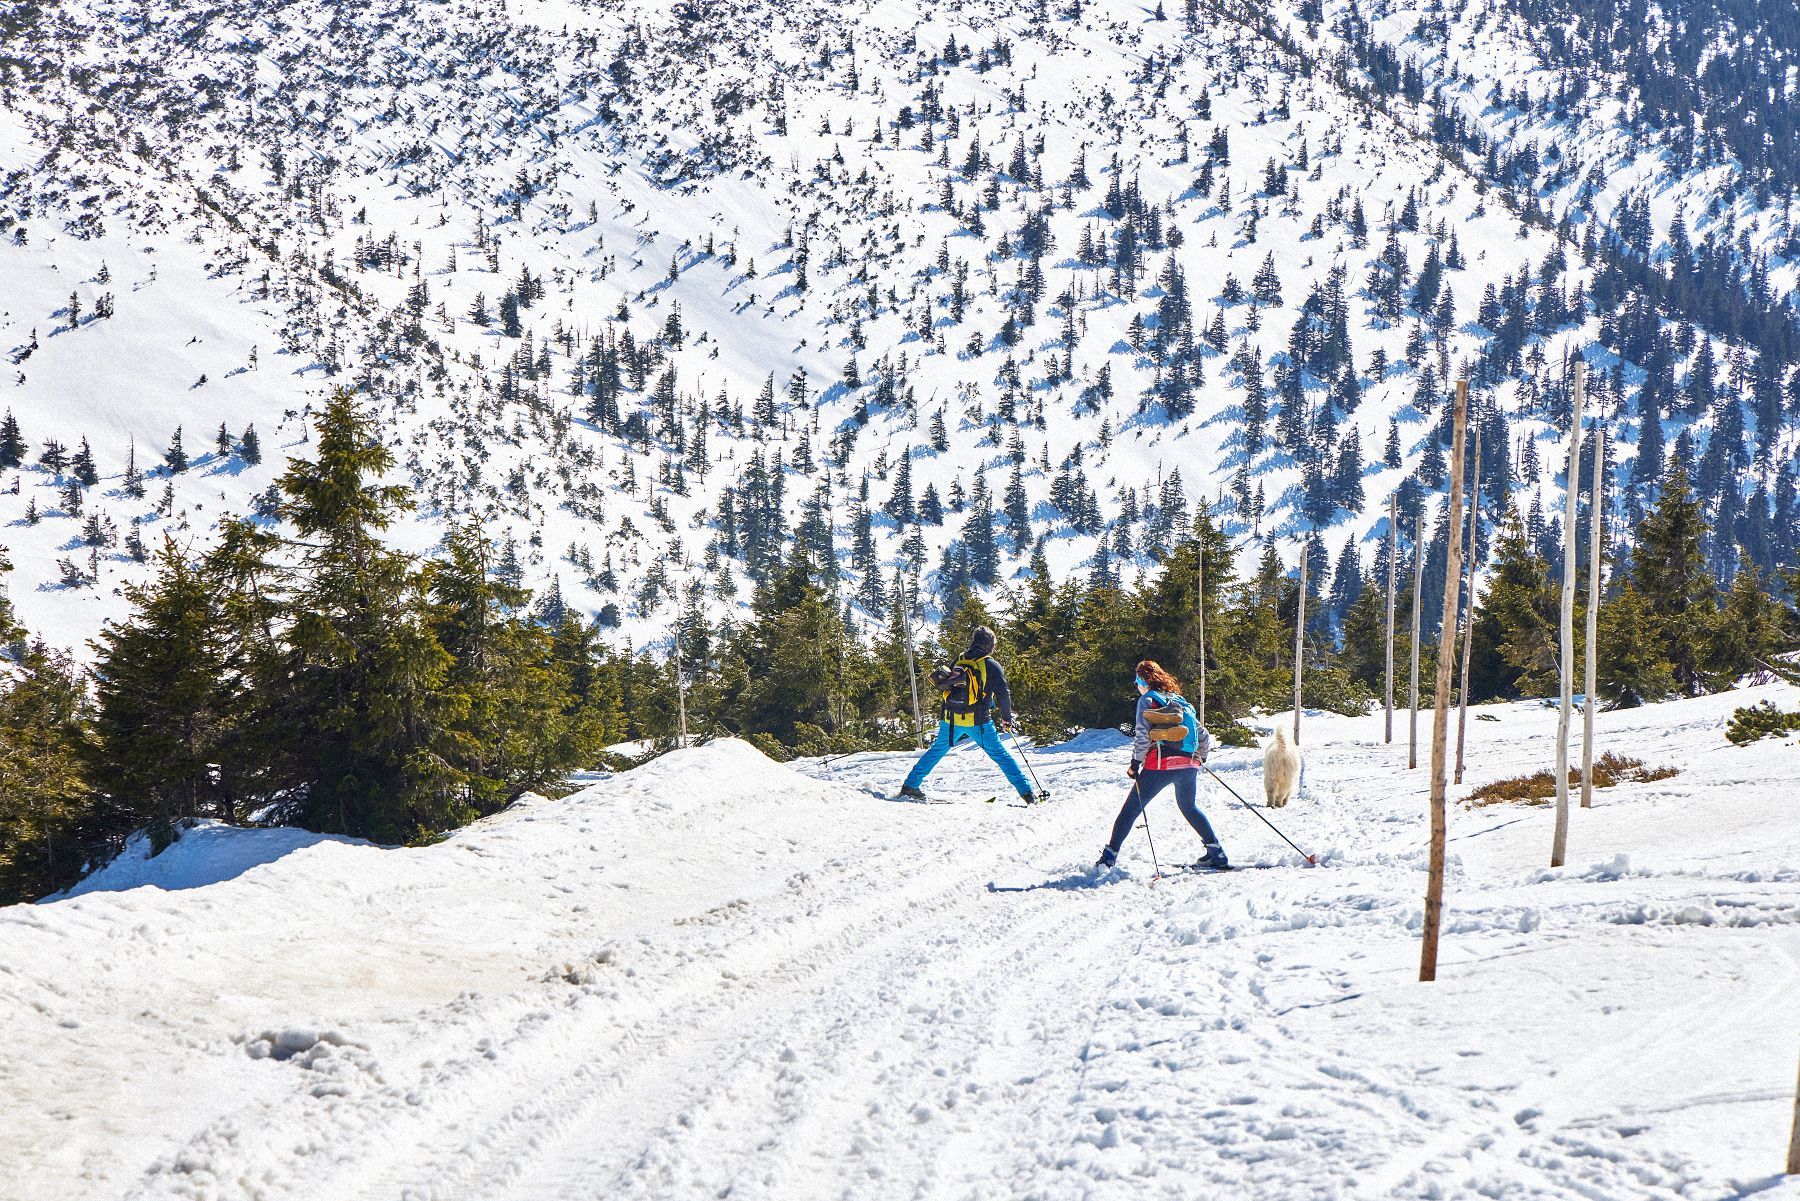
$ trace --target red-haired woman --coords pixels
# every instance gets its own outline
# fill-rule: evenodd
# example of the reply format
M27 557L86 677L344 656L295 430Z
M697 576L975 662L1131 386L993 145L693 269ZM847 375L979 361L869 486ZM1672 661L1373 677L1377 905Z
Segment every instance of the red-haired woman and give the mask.
M1137 705L1131 764L1127 773L1135 783L1116 819L1110 841L1101 853L1097 867L1112 868L1127 836L1150 800L1165 787L1173 784L1179 810L1204 843L1207 853L1197 866L1212 869L1228 868L1228 859L1207 819L1196 805L1197 775L1211 742L1191 704L1182 697L1179 682L1155 661L1146 659L1136 664Z

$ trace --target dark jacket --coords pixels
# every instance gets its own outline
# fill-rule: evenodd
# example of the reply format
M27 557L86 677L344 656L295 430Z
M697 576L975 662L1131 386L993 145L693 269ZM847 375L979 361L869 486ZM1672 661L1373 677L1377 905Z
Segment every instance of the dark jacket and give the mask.
M997 709L1002 719L1009 723L1014 719L1009 687L1002 667L998 660L991 656L978 656L971 650L962 658L985 663L986 687L983 705L976 712L977 725L991 719L989 708Z

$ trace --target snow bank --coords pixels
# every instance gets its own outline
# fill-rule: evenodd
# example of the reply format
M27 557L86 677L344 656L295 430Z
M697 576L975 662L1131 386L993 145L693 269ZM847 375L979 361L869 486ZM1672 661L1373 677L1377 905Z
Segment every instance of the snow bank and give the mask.
M197 888L226 881L299 851L325 843L372 845L360 840L290 828L241 828L209 819L184 823L176 840L155 856L147 833L132 834L118 857L51 901L103 891L122 891L142 887L172 890Z

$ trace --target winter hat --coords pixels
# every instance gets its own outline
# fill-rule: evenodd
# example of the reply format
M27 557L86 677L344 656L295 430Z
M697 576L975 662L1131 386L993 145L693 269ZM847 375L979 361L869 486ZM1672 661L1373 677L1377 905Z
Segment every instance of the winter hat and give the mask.
M979 626L971 633L969 648L972 655L983 656L992 652L997 644L997 638L995 633L991 628L984 626Z

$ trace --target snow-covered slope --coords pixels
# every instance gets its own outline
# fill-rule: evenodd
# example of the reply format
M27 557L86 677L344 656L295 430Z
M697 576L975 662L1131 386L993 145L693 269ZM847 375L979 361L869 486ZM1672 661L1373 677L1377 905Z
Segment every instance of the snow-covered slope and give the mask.
M209 829L148 862L121 860L74 898L0 911L0 1104L8 1116L4 1201L632 1197L1605 1197L1800 1197L1800 1183L1776 1181L1791 1107L1800 958L1800 815L1786 781L1795 741L1731 748L1721 734L1729 709L1766 695L1792 706L1796 690L1772 687L1600 716L1601 746L1681 769L1676 778L1604 792L1573 816L1570 867L1549 872L1547 807L1453 808L1446 936L1439 983L1416 984L1426 825L1424 771L1407 773L1374 719L1308 718L1306 793L1274 819L1323 863L1309 870L1210 781L1203 800L1243 872L1153 883L1141 833L1126 848L1127 877L1102 883L1087 873L1125 787L1117 736L1100 733L1031 754L1055 801L1033 810L983 803L996 777L985 759L959 750L932 782L957 805L893 804L868 792L894 786L906 756L874 754L794 770L730 741L672 755L556 802L534 800L422 850L330 842L275 846L262 832ZM1550 762L1554 711L1518 704L1478 711L1470 724L1472 784ZM1159 799L1149 815L1163 862L1193 858L1198 844ZM1216 767L1246 797L1259 792L1253 756L1227 750Z
M1333 23L1279 42L1280 22L1213 4L1159 18L1139 2L930 4L734 3L208 4L72 1L18 10L0 138L0 345L13 360L0 392L31 446L26 467L0 476L0 528L19 568L12 591L32 627L73 645L120 608L117 584L142 572L124 546L134 522L153 549L163 531L198 545L222 512L247 512L303 443L307 407L338 383L363 389L415 488L421 521L400 536L425 550L451 520L480 519L528 580L647 639L664 637L683 581L720 615L746 603L759 530L791 531L810 500L830 515L848 592L877 610L898 568L932 583L983 502L1025 518L1002 522L994 580L1014 579L1041 548L1054 575L1114 566L1128 578L1204 497L1250 555L1274 535L1293 563L1300 536L1316 531L1332 563L1348 544L1368 564L1389 492L1429 459L1448 377L1475 374L1491 500L1556 505L1555 422L1565 420L1569 358L1604 334L1578 238L1510 211L1476 161L1452 162L1421 133L1418 113L1372 105L1357 75L1318 67L1346 51ZM1734 497L1767 480L1766 508L1790 476L1791 431L1749 421L1768 458L1752 466L1740 417L1727 440ZM1590 349L1621 465L1636 447L1639 365ZM102 478L70 513L60 475L39 462L48 438L73 451L87 437ZM893 501L905 460L915 501L929 483L951 512L915 525ZM1731 413L1749 402L1746 365L1721 335L1714 361L1731 364ZM1670 413L1666 444L1691 427L1702 449L1720 412ZM264 462L213 449L220 424L232 440L255 424ZM178 426L194 467L164 479L160 457ZM1510 75L1512 58L1459 57L1459 70ZM597 394L616 357L624 384L613 415ZM1728 570L1741 504L1717 523ZM1412 288L1435 261L1441 309ZM505 295L523 295L515 337L499 320ZM1244 427L1257 404L1269 409L1260 449ZM1309 362L1286 398L1277 383L1297 355ZM123 487L133 445L146 494ZM1266 259L1279 286L1249 300Z

